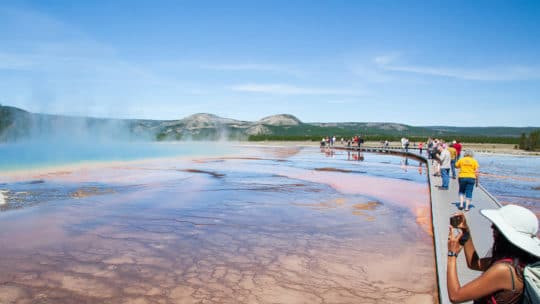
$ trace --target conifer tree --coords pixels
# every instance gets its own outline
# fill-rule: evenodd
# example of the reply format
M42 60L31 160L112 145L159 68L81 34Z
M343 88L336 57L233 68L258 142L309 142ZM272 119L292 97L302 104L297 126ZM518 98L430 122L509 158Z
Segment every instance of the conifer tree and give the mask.
M529 142L530 150L536 150L540 149L540 130L536 130L538 131L531 132L529 136Z
M526 150L527 144L527 137L525 133L522 133L520 138L519 145L519 149Z

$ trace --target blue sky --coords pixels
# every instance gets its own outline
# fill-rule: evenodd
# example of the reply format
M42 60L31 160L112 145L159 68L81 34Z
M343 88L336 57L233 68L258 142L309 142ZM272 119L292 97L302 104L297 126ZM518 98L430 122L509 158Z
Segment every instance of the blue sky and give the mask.
M0 103L19 107L33 112L123 118L178 119L199 112L252 121L272 114L289 113L306 122L395 122L416 125L491 126L540 126L540 1L209 1L4 1L0 2Z

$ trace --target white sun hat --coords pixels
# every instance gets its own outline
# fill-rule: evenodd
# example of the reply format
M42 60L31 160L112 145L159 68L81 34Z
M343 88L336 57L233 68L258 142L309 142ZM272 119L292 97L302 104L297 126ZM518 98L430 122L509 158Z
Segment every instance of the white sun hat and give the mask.
M530 210L520 206L514 205L507 205L497 209L489 209L481 210L481 214L490 220L509 241L518 247L537 257L540 257L540 241L537 236L538 228L538 220L535 214Z

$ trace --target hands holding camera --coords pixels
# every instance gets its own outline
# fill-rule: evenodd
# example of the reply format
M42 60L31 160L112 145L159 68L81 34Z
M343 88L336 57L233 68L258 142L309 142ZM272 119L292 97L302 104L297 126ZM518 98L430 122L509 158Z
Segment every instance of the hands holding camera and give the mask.
M461 212L455 214L450 218L450 222L448 240L448 246L449 256L457 256L461 250L464 244L466 243L470 236L469 232L469 228L466 222L465 215ZM454 229L458 230L457 234L454 233Z

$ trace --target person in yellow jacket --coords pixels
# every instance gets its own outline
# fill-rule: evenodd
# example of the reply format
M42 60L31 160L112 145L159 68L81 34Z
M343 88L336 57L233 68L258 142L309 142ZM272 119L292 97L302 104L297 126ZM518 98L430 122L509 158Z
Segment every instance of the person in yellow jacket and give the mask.
M450 152L451 160L450 164L451 166L452 179L456 179L456 169L455 171L456 166L455 166L457 159L457 151L454 147L452 143L447 150Z
M458 174L459 182L459 189L460 203L459 210L463 209L464 198L466 203L465 207L465 211L469 211L469 206L471 202L474 188L477 183L479 165L477 161L473 158L473 152L470 150L466 150L464 153L464 157L460 159L456 162L456 167L460 169L459 176Z

